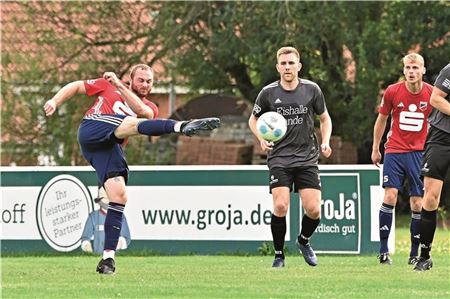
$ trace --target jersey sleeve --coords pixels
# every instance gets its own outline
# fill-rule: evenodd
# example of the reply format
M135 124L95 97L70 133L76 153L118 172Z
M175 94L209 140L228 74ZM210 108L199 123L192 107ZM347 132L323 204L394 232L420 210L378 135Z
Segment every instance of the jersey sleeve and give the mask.
M326 111L326 107L325 100L323 93L318 85L315 85L315 93L314 104L313 106L315 114L320 115Z
M392 88L388 87L385 91L379 107L378 112L384 115L390 115L392 108L392 103L393 97Z
M268 92L266 89L262 89L258 95L255 101L255 103L252 112L254 116L259 117L264 113L268 111L269 111L268 98Z
M448 94L450 94L450 64L448 65L442 69L435 81L434 86L438 88L444 92Z
M159 109L157 105L151 101L150 101L146 99L142 99L143 103L147 106L152 110L154 115L153 118L154 119L156 119L157 118L159 113Z
M98 78L100 79L96 79L86 80L84 81L84 85L86 90L86 94L89 96L91 96L99 93L105 90L107 87L109 83L104 79L102 78Z

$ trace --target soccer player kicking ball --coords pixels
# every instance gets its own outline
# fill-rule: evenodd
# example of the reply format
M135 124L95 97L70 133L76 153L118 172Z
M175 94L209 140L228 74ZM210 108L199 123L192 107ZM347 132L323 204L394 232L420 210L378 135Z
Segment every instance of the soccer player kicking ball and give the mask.
M427 136L426 145L422 165L422 174L424 177L424 196L421 214L420 231L420 241L421 253L419 259L414 269L416 271L425 271L430 269L433 265L432 259L430 255L437 222L436 218L444 180L450 168L450 67L450 63L441 70L441 71L436 79L430 100L430 104L435 108L430 116L430 129Z
M381 161L380 142L386 127L387 120L390 114L392 119L387 141L385 145L385 153L383 171L383 178L384 198L379 213L379 229L380 241L379 260L380 264L391 265L393 261L389 255L388 240L391 229L394 210L397 200L398 193L402 188L404 180L408 178L410 199L411 217L410 227L411 239L411 248L408 264L415 264L418 259L420 210L423 193L423 184L420 173L420 167L428 126L427 121L432 108L429 104L432 86L422 81L422 77L425 72L424 60L422 56L413 52L403 57L403 72L405 80L391 85L385 90L374 127L372 152L371 159L378 167Z
M86 113L80 124L78 132L78 140L83 156L92 165L96 172L99 184L104 187L110 201L104 227L105 235L105 242L103 256L95 270L101 274L113 274L115 270L115 253L121 229L123 212L128 198L126 191L129 169L121 146L128 137L136 135L158 136L171 133L179 133L191 136L202 130L212 130L219 127L221 121L215 117L186 121L176 121L168 119L154 119L158 111L156 105L145 99L152 89L153 83L153 71L148 65L140 64L132 67L130 75L131 81L130 87L123 84L113 72L106 72L101 79L71 82L58 91L55 96L44 104L45 116L51 116L60 105L77 94L85 94L89 96L97 96L95 103Z
M285 266L284 244L286 232L286 216L290 202L290 192L294 184L295 192L299 193L305 213L302 219L301 230L296 243L299 250L308 265L317 266L317 257L310 245L309 240L320 222L321 204L321 184L319 176L318 163L320 151L326 157L330 156L332 151L329 145L332 128L332 123L325 104L323 93L316 83L297 77L301 67L299 51L292 47L283 47L278 50L276 55L277 61L276 68L280 75L280 80L265 86L258 95L253 109L253 113L249 119L249 127L260 142L261 150L268 151L269 183L273 201L273 211L271 221L271 228L275 252L275 258L271 267L278 268ZM257 119L267 111L274 111L283 115L286 119L288 124L286 134L273 145L259 136L256 126ZM320 147L314 132L314 125L315 115L319 115L322 140Z

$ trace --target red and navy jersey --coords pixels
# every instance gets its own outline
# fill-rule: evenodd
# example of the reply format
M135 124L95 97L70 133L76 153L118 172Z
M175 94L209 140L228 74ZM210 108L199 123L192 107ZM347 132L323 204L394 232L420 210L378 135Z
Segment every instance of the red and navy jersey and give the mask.
M122 96L119 90L102 77L98 79L90 80L84 80L84 84L87 96L92 96L96 95L97 99L94 104L84 115L87 116L97 114L115 114L131 116L137 117L136 113L130 108ZM157 116L157 107L155 110L155 104L145 98L141 98L144 104L150 107L154 112L154 118L158 117Z
M391 124L385 145L385 153L399 153L417 151L423 151L428 129L428 117L432 110L432 107L429 102L432 91L432 86L424 81L421 91L416 94L411 93L406 87L406 82L403 81L398 83L390 85L385 91L381 104L379 108L379 113L386 115L391 115Z

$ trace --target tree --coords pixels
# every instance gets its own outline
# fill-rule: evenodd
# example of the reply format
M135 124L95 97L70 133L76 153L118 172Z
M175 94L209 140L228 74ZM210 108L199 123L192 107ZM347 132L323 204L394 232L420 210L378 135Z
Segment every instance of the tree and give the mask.
M41 122L39 110L43 100L54 92L54 87L75 79L98 77L104 70L113 70L122 75L135 62L145 62L151 65L162 64L161 72L155 75L161 78L169 70L177 81L195 90L203 89L238 94L251 103L263 86L277 79L275 53L278 48L285 45L293 45L301 51L303 67L301 77L317 82L323 89L334 125L334 134L356 143L360 150L360 162L369 162L372 131L381 90L401 77L401 58L411 49L419 49L426 59L429 83L433 80L439 69L448 62L450 10L448 2L277 2L196 2L67 2L63 3L35 2L15 4L26 11L26 17L16 19L17 28L25 28L31 44L35 46L33 55L22 50L2 52L2 64L27 66L22 69L6 67L2 79L4 104L2 111L3 123L12 124L3 128L3 132L20 138L22 150L30 153L43 152L54 155L58 164L80 163L79 151L74 147L76 127L82 113L89 103L80 99L67 104L57 121ZM28 107L28 122L23 123L20 131L14 125L14 102L19 106ZM16 89L31 86L37 89L25 96L13 96ZM5 32L7 48L12 39ZM354 75L349 76L350 65L355 67ZM27 137L24 132L34 132L33 138ZM33 128L40 124L42 128L36 132Z

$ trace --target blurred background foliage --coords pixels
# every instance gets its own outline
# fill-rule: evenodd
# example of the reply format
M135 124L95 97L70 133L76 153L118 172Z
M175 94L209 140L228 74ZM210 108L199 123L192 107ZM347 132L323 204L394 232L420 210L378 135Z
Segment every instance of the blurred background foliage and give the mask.
M450 5L447 1L427 2L390 1L386 2L296 2L292 1L184 2L77 2L33 2L6 2L2 4L2 154L14 155L17 165L33 165L38 157L53 156L57 165L85 165L76 141L77 128L82 115L93 101L80 96L68 102L58 110L58 116L45 120L41 106L63 85L74 80L97 78L106 70L113 70L122 77L134 63L143 62L155 67L157 85L170 83L185 86L194 91L211 90L220 93L237 95L251 103L263 86L278 79L275 53L280 46L291 45L300 49L303 67L300 76L317 82L323 90L333 122L333 134L355 143L359 150L359 163L370 163L373 124L376 117L376 109L383 89L402 78L402 57L410 51L417 51L425 57L427 71L425 81L432 83L441 68L449 62L450 54ZM169 163L164 155L158 155L158 148L147 149L144 138L130 143L127 151L130 164L160 164Z

